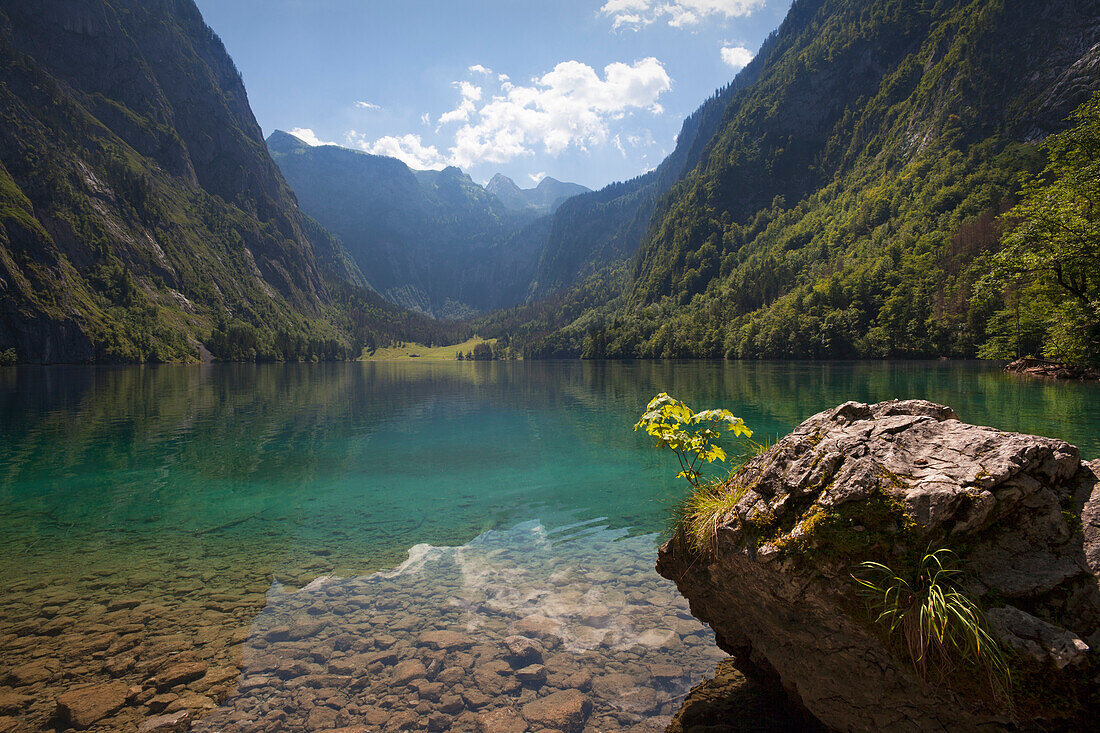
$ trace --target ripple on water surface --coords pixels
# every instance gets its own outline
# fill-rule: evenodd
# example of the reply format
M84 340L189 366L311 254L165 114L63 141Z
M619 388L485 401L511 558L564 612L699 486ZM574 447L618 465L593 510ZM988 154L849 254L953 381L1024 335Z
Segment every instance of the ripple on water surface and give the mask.
M673 585L660 578L652 568L655 536L633 536L595 524L548 530L535 521L502 531L490 531L459 547L414 546L401 567L361 578L323 577L296 591L274 585L245 645L240 685L221 708L199 722L197 731L307 729L349 725L393 726L426 721L434 729L475 730L517 730L551 728L598 730L662 730L687 692L725 656L715 647L712 633L693 618Z

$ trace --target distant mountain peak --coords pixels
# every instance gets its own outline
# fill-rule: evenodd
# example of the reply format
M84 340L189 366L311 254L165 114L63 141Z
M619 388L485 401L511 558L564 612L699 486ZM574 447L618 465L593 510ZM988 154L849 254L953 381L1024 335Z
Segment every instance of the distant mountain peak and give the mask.
M496 173L485 187L488 192L496 196L506 207L516 210L532 209L545 213L551 213L566 199L578 194L588 192L589 189L579 184L562 182L548 176L541 179L537 186L527 189L520 188L513 179L500 173Z
M311 147L306 142L288 132L276 129L269 136L266 141L269 149L273 152L288 154Z

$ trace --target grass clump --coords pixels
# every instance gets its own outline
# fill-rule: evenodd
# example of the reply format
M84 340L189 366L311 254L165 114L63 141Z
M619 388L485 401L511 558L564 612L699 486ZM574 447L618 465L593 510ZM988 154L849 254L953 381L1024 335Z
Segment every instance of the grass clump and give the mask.
M747 492L749 487L731 480L700 483L679 505L676 510L676 524L679 535L686 541L689 550L698 557L713 558L717 553L717 528L722 519L732 511Z
M748 438L738 452L740 460L726 479L693 483L693 490L675 509L675 532L685 539L689 550L698 557L713 558L717 553L717 527L724 517L732 511L753 485L741 479L741 468L752 458L769 450L777 441L767 439L762 443Z
M890 639L904 650L918 674L925 680L938 683L964 668L981 670L995 698L1008 702L1011 685L1011 676L1006 656L990 633L982 609L955 585L962 572L955 567L955 555L950 549L942 548L925 553L913 571L901 574L878 562L869 561L861 562L852 576L860 588L860 594L866 598L877 623L885 629Z

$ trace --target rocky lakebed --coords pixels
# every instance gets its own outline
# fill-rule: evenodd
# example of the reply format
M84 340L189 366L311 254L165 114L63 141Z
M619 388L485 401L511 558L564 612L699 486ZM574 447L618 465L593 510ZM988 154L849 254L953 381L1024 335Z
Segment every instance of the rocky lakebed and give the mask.
M77 593L25 586L21 605L8 604L5 620L18 608L25 618L3 635L0 731L28 731L46 728L115 731L441 730L500 731L663 731L691 689L725 658L709 629L692 617L684 599L652 569L657 537L607 529L598 523L550 530L530 521L508 530L490 531L458 547L415 546L399 567L363 576L322 575L302 587L275 581L247 602L226 592L200 600L201 577L192 581L192 599L141 600L125 594L93 603Z
M730 505L716 518L710 552L686 544L680 531L659 548L658 534L635 534L596 518L549 526L533 519L451 546L407 543L400 557L375 557L364 572L348 572L352 559L323 550L273 563L295 572L271 575L272 558L241 545L241 558L203 558L196 545L151 544L134 553L144 564L117 563L128 554L102 547L64 557L29 535L10 545L0 604L0 733L48 730L169 732L174 731L481 731L487 733L650 731L913 730L1081 730L1095 720L1100 675L1100 461L1083 461L1077 448L1063 441L966 424L949 408L926 401L869 403L850 402L814 415L729 478ZM1009 673L1005 687L992 688L983 669L960 662L921 672L875 620L852 575L859 562L872 559L908 574L907 561L933 548L950 548L960 564L956 588L983 608L987 627L1004 651ZM96 561L97 550L115 559L115 566Z

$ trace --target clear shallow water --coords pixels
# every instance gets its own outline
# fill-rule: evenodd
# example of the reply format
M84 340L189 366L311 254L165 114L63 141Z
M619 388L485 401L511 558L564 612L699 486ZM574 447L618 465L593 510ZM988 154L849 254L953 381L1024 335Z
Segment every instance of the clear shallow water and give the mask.
M622 534L615 557L633 584L663 583L649 569L671 505L681 494L669 455L660 455L629 428L652 395L665 390L697 407L726 406L745 419L760 438L785 433L809 415L844 401L920 397L951 405L966 421L1063 438L1079 446L1086 458L1100 457L1100 385L1033 381L1002 374L992 365L939 362L881 363L589 363L573 362L463 363L416 362L313 365L17 368L0 370L0 551L6 559L0 574L0 666L39 664L40 670L6 684L33 696L108 676L137 684L180 653L229 670L246 663L269 613L281 613L283 595L326 575L349 582L401 565L414 545L463 546L532 521L549 533L578 523ZM588 531L555 535L553 555L574 563L598 546ZM316 613L325 619L323 643L341 624L336 602ZM36 721L53 708L51 699L26 705L19 715ZM151 711L138 702L119 713L119 726ZM527 566L529 584L535 588L547 574L537 563ZM701 659L688 675L695 679L712 660ZM207 695L216 699L233 687L213 685ZM74 661L71 649L88 647L89 653ZM432 596L423 608L439 608L441 597ZM641 571L625 562L642 556ZM513 555L521 571L526 554Z

